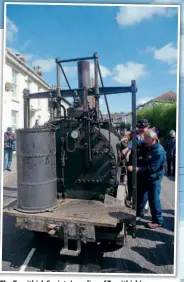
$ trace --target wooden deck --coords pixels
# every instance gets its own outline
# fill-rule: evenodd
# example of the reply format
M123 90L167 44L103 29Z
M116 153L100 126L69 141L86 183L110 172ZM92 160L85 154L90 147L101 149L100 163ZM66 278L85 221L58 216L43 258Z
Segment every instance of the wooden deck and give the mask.
M16 205L3 210L5 214L19 218L26 218L29 222L29 220L37 222L43 221L56 222L72 222L84 224L89 224L97 226L112 227L116 227L119 222L131 222L135 220L135 211L125 207L120 207L113 205L105 205L98 201L94 201L71 199L67 199L62 202L58 202L57 206L52 212L32 213L24 213L16 210Z

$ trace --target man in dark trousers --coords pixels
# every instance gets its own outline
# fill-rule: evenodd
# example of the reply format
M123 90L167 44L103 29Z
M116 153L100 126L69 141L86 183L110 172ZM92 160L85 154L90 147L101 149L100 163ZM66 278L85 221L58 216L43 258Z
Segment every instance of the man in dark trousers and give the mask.
M147 119L143 118L139 120L138 119L137 126L136 136L137 142L137 160L139 163L139 155L141 152L144 145L144 134L149 128L149 124ZM130 201L131 203L132 193L132 173L130 172L128 172L128 196L126 201L126 205L129 207L131 206ZM129 141L129 143L132 139L132 133L130 133L130 134L123 137L122 140L123 141ZM129 150L131 150L130 146L122 151L122 154L127 154ZM129 164L128 163L129 167L132 163L132 156L130 153ZM145 212L147 212L149 207L148 208L148 204L146 205L145 206ZM157 133L155 128L151 128L156 132Z
M161 184L164 174L166 162L166 155L164 149L160 143L158 142L158 138L156 132L152 130L145 131L144 137L145 147L142 156L139 156L139 167L137 167L137 217L144 218L144 208L148 199L152 217L152 222L147 223L146 227L153 229L163 226L163 221L162 208L160 198ZM131 171L133 170L133 166L129 166L127 170Z
M7 127L7 132L4 133L4 171L6 170L11 171L12 158L14 147L15 138L15 134L12 132L12 128L10 126L8 129Z
M171 176L172 173L172 176L175 176L175 160L174 156L176 147L176 139L175 135L176 135L174 130L172 130L171 129L170 134L165 144L165 149L167 158L167 162L168 176Z

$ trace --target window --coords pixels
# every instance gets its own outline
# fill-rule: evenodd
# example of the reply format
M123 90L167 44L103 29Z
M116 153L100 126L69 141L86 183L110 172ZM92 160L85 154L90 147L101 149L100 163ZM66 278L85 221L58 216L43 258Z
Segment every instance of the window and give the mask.
M16 98L18 94L18 87L17 82L18 72L16 72L16 71L12 69L12 94L14 98Z
M14 133L17 128L18 114L18 112L17 111L13 111L12 109L12 131L13 129Z

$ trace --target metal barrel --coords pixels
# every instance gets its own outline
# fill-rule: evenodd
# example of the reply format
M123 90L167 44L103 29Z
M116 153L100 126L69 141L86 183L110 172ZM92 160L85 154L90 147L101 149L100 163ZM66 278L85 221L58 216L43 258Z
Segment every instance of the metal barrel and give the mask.
M56 162L56 154L55 133L49 129L41 128L28 128L16 130L17 150L17 175L18 197L18 204L17 209L26 212L43 212L52 209L56 205L57 201L57 185Z

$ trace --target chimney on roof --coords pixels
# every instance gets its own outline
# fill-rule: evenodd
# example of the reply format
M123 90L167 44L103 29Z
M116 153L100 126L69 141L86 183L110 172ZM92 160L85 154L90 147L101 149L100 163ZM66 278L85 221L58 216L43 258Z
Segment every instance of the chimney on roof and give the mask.
M23 57L21 55L20 60L21 60L25 63L27 63L27 60Z
M27 63L26 59L18 53L15 53L15 56L25 63Z
M43 74L41 70L40 66L35 67L34 65L33 69L35 73L36 72L40 77L43 77Z

